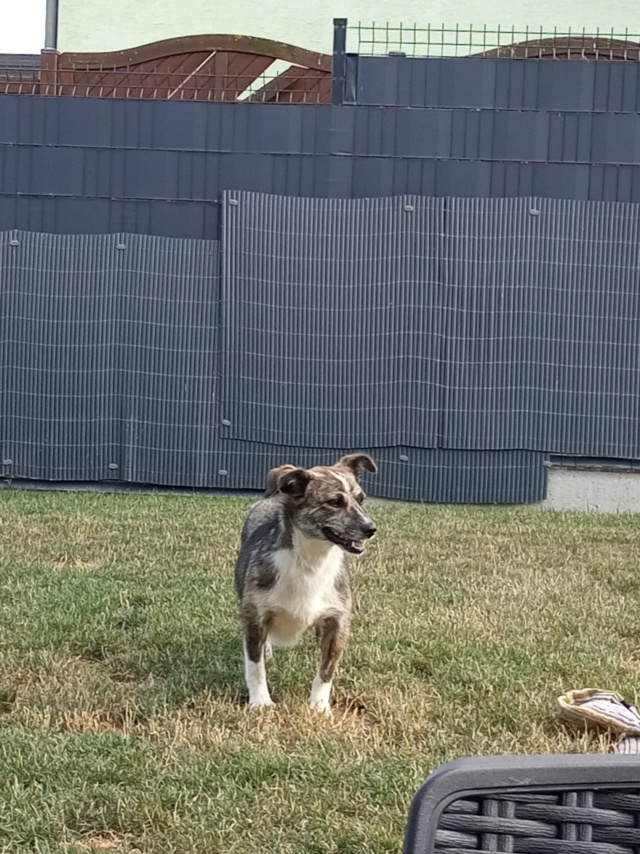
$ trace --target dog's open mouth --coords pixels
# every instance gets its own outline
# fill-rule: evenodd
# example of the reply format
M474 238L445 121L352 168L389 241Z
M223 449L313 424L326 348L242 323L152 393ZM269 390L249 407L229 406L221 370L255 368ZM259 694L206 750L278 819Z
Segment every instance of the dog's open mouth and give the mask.
M365 544L365 540L350 540L344 539L335 534L329 527L323 527L322 532L328 540L344 549L346 551L353 554L361 554L364 550Z

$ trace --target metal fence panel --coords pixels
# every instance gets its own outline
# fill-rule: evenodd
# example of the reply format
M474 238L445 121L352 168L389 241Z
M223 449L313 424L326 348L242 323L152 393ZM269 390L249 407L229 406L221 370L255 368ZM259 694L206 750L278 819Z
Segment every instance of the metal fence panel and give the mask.
M3 313L3 393L0 402L3 459L5 476L62 481L108 480L193 486L212 485L212 434L215 424L219 311L219 249L216 241L189 241L133 235L50 235L16 231L0 234L1 294Z
M307 467L315 465L329 465L337 461L344 451L360 450L371 454L378 466L377 474L364 473L362 485L368 494L393 499L432 502L493 504L500 503L524 503L540 501L545 498L547 472L543 454L526 451L479 451L408 447L369 447L359 445L340 449L314 448L251 442L222 438L215 448L220 470L225 473L218 481L230 489L262 490L265 485L267 471L286 462Z
M284 156L271 162L259 183L253 179L251 169L244 173L240 182L241 158L231 177L224 171L228 160L223 158L218 162L219 176L215 191L230 184L230 177L237 179L241 189L252 189L257 182L263 191L288 196L334 197L351 198L377 198L392 195L420 195L439 198L455 196L498 198L513 197L570 198L578 200L640 202L640 165L609 165L503 162L370 157L308 158L314 165ZM221 205L219 200L153 200L101 197L45 196L36 194L0 195L0 231L13 228L41 232L90 234L124 232L183 238L214 239L221 234Z
M536 196L549 199L566 198L579 200L640 202L640 165L629 166L580 164L534 163L451 159L433 160L414 158L390 158L358 157L352 159L352 182L345 183L349 195L354 198L416 193L421 195L439 197L474 197L495 198Z
M411 197L368 203L278 199L257 194L229 193L225 201L227 220L224 242L222 435L245 440L319 447L387 446L405 443L425 448L518 450L631 458L640 455L640 340L635 333L640 322L640 209L635 205L534 199L422 199Z
M9 224L16 229L57 234L98 234L123 232L155 235L164 237L201 238L219 234L219 203L191 201L139 200L88 197L0 196L0 225L6 228Z
M279 104L206 103L141 100L0 95L0 143L36 146L73 147L94 149L151 150L174 152L218 152L310 154L329 153L330 135L316 132L328 115L327 107L297 104Z
M272 461L330 462L340 450L363 448L384 462L374 488L382 495L439 500L533 500L544 488L541 452L640 459L638 366L638 208L640 199L638 63L497 61L469 77L470 59L438 60L425 78L414 63L409 84L402 64L386 57L387 94L436 99L428 109L210 104L0 96L0 228L61 234L0 234L1 458L8 476L63 480L107 480L258 489ZM225 189L225 312L225 361L219 363L218 246Z
M387 497L403 500L416 500L429 502L486 504L505 503L527 503L541 501L546 497L547 469L544 464L544 455L527 451L487 451L412 448L381 448L376 457L383 479L383 493L377 492L376 476L370 476L368 488Z
M450 109L378 109L352 108L345 111L345 134L352 137L352 150L355 155L373 157L475 160L514 162L608 164L637 164L640 158L640 114L561 113L549 111L529 111Z
M14 231L0 234L2 275L0 288L3 302L3 392L0 398L3 468L4 476L61 480L108 480L118 471L120 445L117 406L120 376L119 353L113 342L117 339L116 311L119 258L116 248L117 236L57 236Z
M123 459L122 479L129 482L201 487L216 484L214 438L217 419L220 283L218 241L179 240L123 234L120 241L123 268L120 303L121 344L123 353L123 386L121 400Z
M230 191L225 197L225 226L223 238L223 326L224 344L222 422L227 436L248 440L315 447L381 446L408 443L424 447L436 447L440 401L440 329L441 311L437 248L443 229L443 203L439 200L411 197L363 201L292 199Z
M415 194L440 198L451 196L493 198L535 196L546 198L566 197L580 200L640 202L640 165L606 165L539 163L508 163L497 161L402 158L381 158L364 156L351 158L315 158L312 165L284 159L271 162L261 181L253 180L251 169L246 170L240 182L241 160L230 176L224 172L225 159L220 164L220 186L236 178L240 189L250 189L256 184L263 190L281 195L326 197L331 192L334 197L361 198ZM99 197L49 196L28 193L0 196L0 226L5 230L10 228L57 233L85 233L126 232L211 240L220 234L221 208L218 200L155 200Z
M3 475L10 478L57 482L103 482L239 489L262 489L267 470L288 460L304 466L334 462L349 446L326 447L242 441L230 437L221 419L219 363L220 307L219 247L215 241L176 240L127 234L104 236L58 236L16 231L0 234L0 331L2 344L0 370L0 448ZM370 451L379 463L379 475L366 477L366 488L376 495L414 500L486 503L532 501L544 498L545 470L541 453L512 451L483 452L402 446L381 448L358 443L352 447ZM381 317L375 312L368 317L374 331L381 328ZM402 312L392 311L387 319L404 320ZM423 381L406 363L412 381ZM415 212L403 209L399 221ZM404 393L419 393L404 383ZM387 307L378 299L383 315Z
M355 93L354 102L360 105L469 108L476 109L611 112L640 113L640 63L632 61L589 61L490 58L486 57L463 57L348 56L346 91Z
M445 335L446 391L444 445L453 448L525 448L557 453L632 458L640 456L640 277L640 208L636 205L533 199L477 200L451 199L448 206L445 288L449 318Z
M28 97L0 95L0 161L3 167L0 194L0 228L66 233L130 232L170 237L217 239L221 233L221 200L224 190L245 190L289 196L350 199L395 195L571 198L598 201L640 201L640 114L540 111L524 112L461 108L410 110L400 107L352 107L170 102ZM613 82L621 74L614 69L634 63L537 63L541 66L606 67ZM635 88L617 82L610 89L618 94L618 105L629 104ZM444 60L464 66L468 59ZM511 66L511 60L495 60L501 65ZM529 61L514 60L516 69Z

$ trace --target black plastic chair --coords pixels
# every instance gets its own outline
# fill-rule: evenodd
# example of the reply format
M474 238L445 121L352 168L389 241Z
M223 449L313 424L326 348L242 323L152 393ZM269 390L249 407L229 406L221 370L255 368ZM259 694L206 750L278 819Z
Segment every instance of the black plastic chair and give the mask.
M404 843L404 854L465 854L469 852L512 852L516 854L640 854L640 755L537 755L533 756L497 756L456 760L442 766L429 776L413 798Z

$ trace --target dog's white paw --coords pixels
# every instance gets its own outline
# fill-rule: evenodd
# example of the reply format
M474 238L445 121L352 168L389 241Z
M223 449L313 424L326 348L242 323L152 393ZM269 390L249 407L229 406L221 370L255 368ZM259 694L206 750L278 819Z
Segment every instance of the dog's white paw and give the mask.
M309 700L309 704L311 708L319 712L327 714L331 714L329 701L332 684L330 680L326 682L322 681L319 674L317 674L312 685Z
M264 696L256 697L249 700L249 708L254 709L258 709L272 707L276 705L268 695L266 697Z
M312 699L308 702L311 709L319 713L331 716L332 714L331 708L328 699L324 699L314 700Z

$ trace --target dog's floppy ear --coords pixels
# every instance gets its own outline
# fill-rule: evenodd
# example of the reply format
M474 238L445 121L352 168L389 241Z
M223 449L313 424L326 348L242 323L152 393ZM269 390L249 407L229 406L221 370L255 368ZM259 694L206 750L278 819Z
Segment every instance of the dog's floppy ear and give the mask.
M291 467L289 470L285 471L279 475L277 485L279 491L284 494L296 497L302 496L305 492L311 477L310 473L306 470L302 468Z
M377 472L377 465L369 455L362 453L355 453L346 455L340 459L336 466L349 469L358 482L362 475L363 469L373 473Z
M285 464L270 470L267 476L265 492L263 497L268 497L274 494L278 491L278 483L280 476L284 473L295 469L296 467L291 464Z

